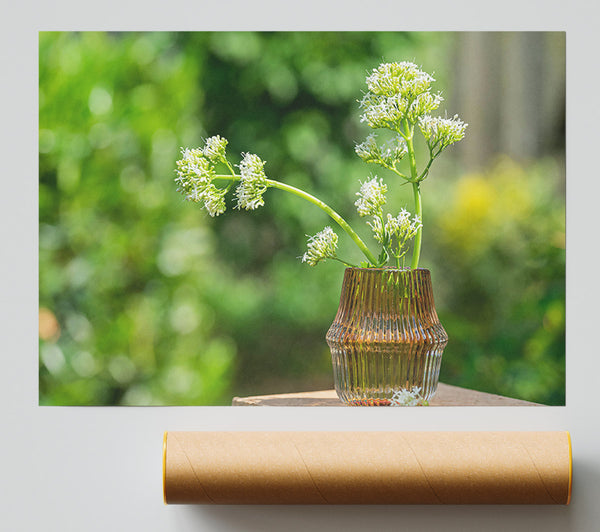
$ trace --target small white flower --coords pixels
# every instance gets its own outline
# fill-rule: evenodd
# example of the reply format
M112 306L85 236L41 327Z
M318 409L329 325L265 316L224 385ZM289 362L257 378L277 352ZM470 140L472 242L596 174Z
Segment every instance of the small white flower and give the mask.
M423 398L421 394L421 387L415 386L410 390L404 389L394 392L393 396L391 400L391 406L428 406L428 401Z
M464 137L466 128L468 125L458 118L457 114L451 119L439 117L424 116L419 119L419 126L423 135L432 148L439 144L439 148L443 149L451 144L460 140Z
M399 123L405 115L409 104L407 100L399 95L395 95L388 97L375 95L368 92L360 103L360 107L364 109L364 113L361 116L361 122L367 122L372 129L385 128L395 129L395 124Z
M198 185L194 185L193 188L189 194L188 193L185 199L189 201L197 202L201 202L203 198L203 192Z
M381 159L387 166L392 166L403 158L406 154L408 150L406 142L401 136L397 136L389 141L381 147L380 151Z
M417 232L422 226L420 219L416 214L411 221L409 212L403 209L395 218L389 212L386 216L385 224L382 220L381 214L373 217L371 222L367 222L373 231L375 239L380 243L390 247L391 254L399 258L404 256L407 251L407 245L410 240L416 236Z
M389 141L382 146L378 146L376 142L376 134L370 134L363 143L356 145L355 151L362 160L368 163L381 163L388 166L392 166L401 160L407 152L407 148L406 141L399 135Z
M412 123L418 122L422 132L430 145L444 149L451 144L462 139L467 125L456 116L452 119L432 118L428 113L438 108L443 100L441 93L431 94L431 85L435 80L431 75L423 71L416 65L410 62L383 63L366 78L368 90L360 103L362 110L361 121L368 123L372 129L386 128L402 133L402 124L405 119ZM382 151L378 152L371 141L357 147L357 153L367 162L383 162L389 166L402 157L402 154L395 158L393 153L386 154Z
M243 158L239 165L242 178L259 180L266 179L264 168L266 161L262 161L256 154L244 153Z
M366 81L368 89L375 94L390 95L399 92L399 76L398 63L395 68L393 63L384 63L373 69L371 75L366 78Z
M443 99L439 93L434 95L430 93L432 82L436 80L429 74L423 71L416 65L410 62L383 63L367 77L366 82L369 90L359 105L364 111L360 121L367 122L371 128L388 128L400 132L400 124L403 119L407 118L414 123L419 117L438 107Z
M408 249L408 242L416 236L417 232L422 226L420 218L416 215L410 221L410 213L403 209L396 217L392 217L389 213L387 216L387 221L384 228L386 235L391 242L394 238L396 243L395 248L394 255L399 258L405 255Z
M411 67L406 69L401 79L401 85L400 92L402 96L408 99L413 99L420 95L429 91L431 84L435 79L429 74L421 70L414 64L410 63Z
M338 235L328 226L321 231L308 239L308 251L302 256L302 261L312 266L314 266L320 262L328 258L336 258L336 251L338 239Z
M202 149L198 148L181 148L182 158L176 162L177 167L175 181L178 186L177 190L183 194L188 200L199 201L193 197L201 195L204 189L212 180L214 176L214 171L210 163L204 156Z
M360 158L367 163L372 162L379 162L381 158L380 152L376 142L376 134L370 134L363 143L359 144L355 146L355 151Z
M256 154L245 153L243 159L239 165L241 177L240 182L236 190L237 203L236 208L240 209L253 210L265 204L262 196L268 187L266 181L266 176L264 172L264 168L265 161L262 161Z
M398 233L402 227L405 222L405 217L401 214L406 211L403 210L397 217L393 217L391 214L387 213L387 220L385 224L385 231L388 235L392 235Z
M224 198L227 191L226 189L219 189L214 184L210 183L204 190L202 197L204 202L204 206L211 217L217 216L225 212L226 208L225 200Z
M203 154L207 157L213 162L217 162L225 160L226 147L228 143L227 139L226 139L217 135L211 137L206 140L205 145L203 149Z
M387 186L384 184L382 179L378 179L376 175L370 180L363 183L361 181L361 188L356 194L360 198L354 203L360 216L367 216L379 214L386 201L385 195L387 191Z
M373 231L376 241L383 244L386 239L386 234L385 229L382 223L380 216L374 216L371 222L367 222L367 225L369 225Z
M436 109L437 109L443 100L443 98L440 93L432 94L429 92L425 92L418 95L411 104L407 113L411 120L414 121Z
M384 63L372 71L371 75L367 77L367 85L370 91L375 94L389 96L400 93L403 97L413 97L428 90L430 85L435 80L431 75L421 70L415 63L404 61L402 62Z
M389 214L387 214L387 221L385 227L386 232L390 235L394 235L403 240L407 240L414 237L419 229L423 226L420 219L416 214L411 222L410 217L410 213L403 208L397 217L393 217Z
M187 201L202 202L211 217L217 216L225 212L226 208L224 197L226 193L226 189L219 189L212 182L215 176L214 169L206 155L205 150L198 148L182 148L182 159L177 162L176 176L175 181L178 185L178 191L182 193Z

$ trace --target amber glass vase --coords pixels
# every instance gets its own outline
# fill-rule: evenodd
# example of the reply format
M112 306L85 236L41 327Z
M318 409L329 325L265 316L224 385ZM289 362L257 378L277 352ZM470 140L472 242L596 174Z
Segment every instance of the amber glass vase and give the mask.
M395 398L408 394L415 395L427 402L436 392L442 355L448 339L435 310L430 271L426 269L356 268L346 268L344 277L339 307L334 321L327 333L326 339L331 351L336 392L342 401L351 405L363 405L384 406L396 404Z

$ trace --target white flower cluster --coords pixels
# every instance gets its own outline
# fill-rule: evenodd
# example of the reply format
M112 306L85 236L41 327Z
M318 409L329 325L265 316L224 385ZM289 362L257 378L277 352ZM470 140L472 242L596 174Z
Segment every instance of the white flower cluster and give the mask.
M388 167L393 166L402 159L407 152L407 147L405 139L398 135L380 147L376 141L376 135L371 133L363 143L356 145L355 151L362 160L368 163L377 163Z
M428 406L428 401L423 398L421 394L421 387L415 385L410 391L405 389L394 392L393 396L391 400L391 406Z
M367 93L360 102L360 106L363 110L361 117L361 122L366 122L372 129L382 128L386 128L398 131L400 127L401 120L405 117L408 106L407 101L399 96L388 97L375 95L371 93Z
M226 139L224 144L220 141L215 141L215 136L206 140L205 148L182 149L182 158L177 161L176 177L175 181L178 185L178 189L188 201L203 202L206 209L211 216L217 216L225 212L226 208L224 197L227 190L217 188L212 182L215 176L214 166L206 154L207 148L219 144L224 155Z
M220 215L226 211L225 196L227 192L227 189L221 189L217 187L211 182L206 188L203 196L204 206L210 216L213 217Z
M428 144L432 150L437 149L442 150L451 144L461 140L464 136L467 125L456 114L452 119L438 117L424 116L419 119L419 127Z
M213 182L217 176L215 172L215 164L223 163L233 172L232 168L227 161L226 154L227 139L217 135L206 139L203 148L181 148L182 158L176 162L177 167L175 181L178 186L178 191L182 193L187 201L202 202L210 216L217 216L226 211L225 196L231 186L224 188L217 187ZM252 210L265 204L262 195L268 186L264 170L264 162L257 155L245 153L239 166L241 175L239 184L236 190L237 203L236 208ZM228 176L218 176L222 178Z
M416 215L410 221L410 213L403 208L396 218L388 214L387 217L387 221L385 227L387 233L391 235L402 236L403 239L409 239L415 236L418 229L422 227L421 219Z
M378 179L376 175L370 180L363 183L361 181L361 189L355 194L360 197L355 203L358 212L361 217L381 214L382 208L386 201L385 195L387 191L387 186L384 184L382 179Z
M392 253L395 257L400 258L406 253L408 242L415 236L422 225L420 218L416 214L411 220L409 211L403 210L395 217L388 213L384 224L381 216L374 216L372 222L367 224L373 229L375 239L386 247L390 247Z
M369 163L373 162L376 163L380 162L379 148L376 142L376 134L370 134L363 143L357 144L355 147L355 151L360 158L365 162Z
M209 163L204 157L202 148L181 148L182 158L176 162L177 168L175 181L178 186L177 190L187 196L191 194L198 194L199 187L206 182L210 182L209 171ZM193 199L188 197L187 199Z
M228 143L227 139L226 139L217 135L207 139L203 151L204 155L213 162L224 162L226 153L226 147Z
M304 262L311 266L314 266L320 262L328 258L336 258L336 251L338 239L338 235L328 226L321 231L308 239L308 248L302 258L302 262Z
M366 78L367 88L374 94L389 96L400 94L405 97L414 97L419 94L429 90L431 83L436 80L430 75L424 71L420 70L418 66L411 62L403 61L404 62L384 63L372 71L371 75Z
M240 209L253 210L264 205L263 195L267 188L266 177L264 170L265 161L262 161L256 154L245 153L242 160L239 165L241 177L240 183L236 190L237 203L236 208Z
M440 93L434 94L430 92L432 83L435 79L412 62L383 63L366 78L368 90L360 104L364 111L360 121L367 122L371 128L387 128L398 132L402 131L402 121L406 119L413 123L417 121L420 116L438 108L443 99Z

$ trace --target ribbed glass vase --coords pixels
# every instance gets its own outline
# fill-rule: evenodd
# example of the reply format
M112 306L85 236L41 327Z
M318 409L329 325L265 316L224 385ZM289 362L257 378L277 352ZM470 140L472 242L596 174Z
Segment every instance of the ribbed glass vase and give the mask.
M426 269L404 269L346 268L344 277L339 307L334 321L327 333L326 339L331 351L336 392L342 401L351 405L370 405L375 406L425 404L436 392L442 355L448 339L435 310L430 271Z

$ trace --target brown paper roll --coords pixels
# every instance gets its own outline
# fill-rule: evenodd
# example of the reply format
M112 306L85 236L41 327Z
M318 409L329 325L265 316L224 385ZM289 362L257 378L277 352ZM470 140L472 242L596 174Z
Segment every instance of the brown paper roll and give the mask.
M572 468L570 435L566 432L167 432L164 437L163 482L165 503L218 504L568 504L570 500Z

